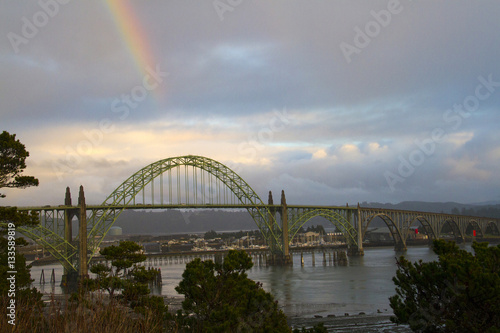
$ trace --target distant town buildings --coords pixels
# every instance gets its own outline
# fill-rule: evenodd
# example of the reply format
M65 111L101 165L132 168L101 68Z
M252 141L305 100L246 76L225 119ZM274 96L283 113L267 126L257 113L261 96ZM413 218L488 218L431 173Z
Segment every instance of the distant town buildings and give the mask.
M223 251L233 249L267 249L267 246L259 231L223 233L219 234L214 231L206 232L205 235L201 234L168 235L160 236L136 235L123 235L121 227L111 227L106 237L96 250L96 254L103 248L113 245L118 245L121 240L131 240L136 242L143 246L144 253L149 254L208 251ZM317 228L321 231L312 231L308 228L309 231L302 229L295 235L290 244L291 248L327 246L342 246L346 245L346 239L342 232L327 232L322 228ZM367 244L374 245L379 244L387 245L394 242L389 228L385 227L375 227L367 230L364 241ZM25 248L25 254L32 260L36 260L45 256L41 247L34 245ZM409 241L427 240L428 236L421 230L414 226L408 237Z

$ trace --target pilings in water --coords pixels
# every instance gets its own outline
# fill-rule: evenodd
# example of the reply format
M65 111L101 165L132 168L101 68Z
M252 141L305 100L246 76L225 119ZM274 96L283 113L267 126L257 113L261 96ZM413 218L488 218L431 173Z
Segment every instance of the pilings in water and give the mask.
M171 264L186 264L198 258L203 261L206 260L211 260L215 262L222 262L227 253L223 251L218 252L202 253L191 252L187 253L163 254L154 254L149 256L143 264L145 267L153 267ZM248 253L252 259L254 266L267 266L270 261L270 254L264 251L248 251ZM94 263L103 263L108 264L104 258L95 257L92 261Z
M348 265L348 258L347 254L345 250L337 250L335 251L322 251L317 253L322 253L322 266L344 266ZM315 251L311 251L311 262L312 266L316 266L316 258ZM301 251L300 256L300 260L301 266L305 266L304 255L304 251Z
M40 285L45 285L46 281L45 280L44 268L43 270L42 268L39 281ZM52 271L50 278L50 283L51 285L55 285L55 271L53 268Z
M147 267L155 267L173 264L186 264L198 258L203 261L210 260L221 263L227 254L225 251L213 251L215 252L199 253L196 252L155 254L149 255L143 264ZM325 249L306 249L302 250L296 248L288 257L285 265L293 265L293 255L299 255L300 250L300 265L303 266L305 265L304 253L310 253L313 266L319 265L328 266L340 266L348 264L348 255L345 249L323 248ZM251 258L255 267L261 267L279 265L283 265L283 262L280 262L281 257L268 251L258 250L247 251ZM94 258L92 262L98 262L107 263L103 258Z
M150 283L150 284L152 287L156 287L160 286L161 288L162 283L161 268L154 268L148 267L148 271L152 271L155 272L155 277Z
M344 251L337 251L335 252L334 253L334 263L338 265L344 266L348 265L348 260L347 253Z
M291 254L287 255L279 254L267 254L266 257L266 265L273 266L292 266L293 264L293 255Z

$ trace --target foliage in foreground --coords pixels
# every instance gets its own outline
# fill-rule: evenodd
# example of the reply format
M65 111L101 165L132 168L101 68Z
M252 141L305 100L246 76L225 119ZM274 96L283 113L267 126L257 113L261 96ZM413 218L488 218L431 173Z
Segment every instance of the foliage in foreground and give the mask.
M111 267L101 263L92 265L90 271L97 276L93 279L87 279L84 286L89 290L106 290L109 294L111 301L115 296L115 291L121 291L121 295L122 303L133 308L140 308L143 312L147 308L162 313L166 312L166 307L163 302L163 298L156 296L150 296L150 291L148 284L156 278L157 271L151 270L146 270L145 267L138 264L146 260L146 256L140 252L143 247L132 241L121 241L118 246L113 245L100 250L100 254L107 260L111 262ZM127 274L124 272L129 269Z
M0 316L0 332L39 333L67 332L78 333L106 333L113 332L128 333L149 332L153 333L168 332L175 332L169 327L165 326L166 323L158 313L147 308L143 313L139 314L130 311L130 308L121 305L116 301L109 303L107 299L91 299L86 298L76 302L69 302L64 306L53 300L51 304L44 307L38 305L34 306L29 300L20 301L17 305L16 326L7 324L8 317ZM5 297L0 297L0 306L4 308L9 300Z
M245 271L251 268L253 264L249 255L242 251L230 251L222 264L214 262L210 260L204 261L197 259L186 265L186 269L183 274L183 279L175 290L186 297L182 305L182 310L178 314L178 321L185 331L197 332L290 332L284 313L278 309L277 303L271 294L263 290L261 285L248 278Z
M396 286L396 295L390 297L390 304L394 311L395 317L390 319L397 324L409 324L411 329L418 332L500 332L500 245L488 247L487 243L473 243L474 254L461 249L453 242L447 242L437 239L434 243L434 251L439 256L438 261L411 263L401 256L398 262L398 269L393 280Z
M30 275L30 266L26 264L26 260L24 256L18 252L19 247L29 244L23 238L19 236L17 229L21 227L32 226L38 224L38 217L36 213L18 212L16 207L0 207L0 296L8 295L13 300L28 299L39 302L42 295L34 289L30 287L32 281ZM0 135L0 188L25 188L31 186L38 186L39 181L35 177L22 175L26 166L26 159L30 153L25 149L25 145L16 139L16 135L3 131ZM15 286L12 290L10 278L15 278ZM0 193L0 198L4 198L6 194ZM9 271L16 271L13 277Z
M187 265L182 280L176 289L186 297L181 309L176 314L170 313L162 297L146 295L136 299L135 303L130 301L126 296L112 297L107 293L85 293L75 294L70 298L62 301L66 305L62 305L56 300L52 300L51 304L44 307L29 301L22 301L17 304L16 326L7 325L5 317L0 318L0 327L8 327L7 332L93 332L97 333L106 332L134 333L141 332L155 333L164 332L291 332L283 312L278 309L277 303L271 294L264 291L260 284L249 279L245 273L252 265L251 258L243 251L231 251L223 264L214 263L210 260L204 261L197 259ZM312 328L295 329L294 332L323 333L327 331L322 323ZM8 298L0 297L0 307L6 306Z

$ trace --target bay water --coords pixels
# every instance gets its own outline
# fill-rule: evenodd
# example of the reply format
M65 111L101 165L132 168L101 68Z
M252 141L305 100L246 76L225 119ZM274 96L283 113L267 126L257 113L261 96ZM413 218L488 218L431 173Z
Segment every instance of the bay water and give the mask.
M290 267L277 267L255 266L247 272L249 278L261 283L264 289L272 293L287 316L310 316L319 315L324 316L333 315L358 314L362 312L367 314L382 313L392 314L388 298L396 293L392 279L397 269L396 260L402 253L396 253L392 247L365 248L365 255L361 257L348 257L348 264L344 266L334 265L329 261L327 253L326 266L323 262L323 254L316 251L314 264L311 253L304 253L304 266L301 265L300 254L294 254L294 264ZM41 266L34 266L31 270L31 275L34 280L33 285L44 294L63 294L63 290L59 287L63 271L62 266L57 264ZM170 297L180 297L175 290L181 279L186 263L164 263L153 265L161 269L163 285L155 293ZM437 257L429 246L409 247L404 254L406 258L412 261L422 260L427 261L435 260ZM55 284L50 283L53 269L55 277ZM41 281L42 269L45 284Z

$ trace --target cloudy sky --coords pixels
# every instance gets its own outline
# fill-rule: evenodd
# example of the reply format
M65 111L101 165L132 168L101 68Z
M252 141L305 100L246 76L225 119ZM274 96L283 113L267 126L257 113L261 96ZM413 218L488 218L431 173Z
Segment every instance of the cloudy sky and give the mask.
M209 157L231 166L265 199L269 190L277 193L284 188L289 204L341 204L367 201L398 202L406 200L476 202L500 200L500 19L500 2L496 1L278 1L225 0L191 1L85 1L51 0L29 1L5 0L0 3L0 129L15 133L30 153L26 173L40 178L39 188L3 190L7 195L1 205L62 204L66 185L76 194L79 185L85 186L88 203L101 203L114 188L138 169L163 158L192 154Z

